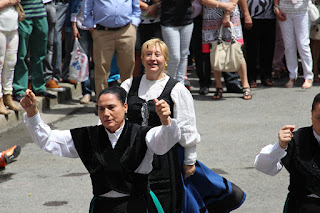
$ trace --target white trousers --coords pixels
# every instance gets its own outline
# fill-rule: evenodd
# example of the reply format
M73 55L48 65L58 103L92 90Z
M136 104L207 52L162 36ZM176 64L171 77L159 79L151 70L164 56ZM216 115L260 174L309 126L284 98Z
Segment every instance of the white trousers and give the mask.
M285 52L286 62L289 73L289 79L296 79L298 75L298 67L297 50L298 50L302 64L303 72L304 79L313 79L312 64L312 57L310 48L309 44L310 44L309 34L310 30L310 22L308 12L301 14L286 14L286 21L279 21L280 26L283 38L285 48Z
M169 76L175 79L184 84L184 79L187 66L187 60L189 51L189 47L192 35L193 27L193 23L185 26L180 26L174 27L170 26L161 26L162 36L164 41L168 47L169 53L169 60L167 70Z
M14 30L16 31L10 31L8 32L4 31L0 31L0 98L2 98L4 94L8 94L12 95L13 86L12 88L12 86L14 73L14 69L16 64L17 58L17 53L19 41L19 37L18 30Z

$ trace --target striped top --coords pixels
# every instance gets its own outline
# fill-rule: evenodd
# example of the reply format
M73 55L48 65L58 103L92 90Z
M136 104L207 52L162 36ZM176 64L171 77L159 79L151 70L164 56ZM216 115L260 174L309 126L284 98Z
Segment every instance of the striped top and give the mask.
M21 0L21 5L22 5L25 12L26 18L42 17L46 17L46 11L43 3L42 0Z

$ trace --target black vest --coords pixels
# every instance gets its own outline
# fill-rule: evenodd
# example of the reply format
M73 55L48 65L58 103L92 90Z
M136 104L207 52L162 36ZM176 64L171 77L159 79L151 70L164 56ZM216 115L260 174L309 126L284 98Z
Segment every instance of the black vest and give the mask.
M102 125L98 126L84 127L71 130L72 137L77 151L83 163L90 174L93 188L93 194L96 196L104 194L112 190L122 193L125 193L133 195L141 195L149 193L148 186L147 175L138 174L134 172L141 163L145 155L147 148L145 140L146 133L151 127L144 127L126 122L122 133L114 149L112 147L107 133Z
M166 213L181 212L182 192L182 183L177 150L176 145L164 155L154 155L153 164L153 169L149 176L150 188L157 196ZM141 109L143 104L147 103L149 114L148 125L153 127L161 125L161 122L155 110L155 105L153 99L147 102L139 97L138 96L138 90L142 76L133 77L133 81L127 98L128 108L127 118L128 118L130 122L141 124L143 119L142 120ZM163 99L170 105L171 117L173 117L173 108L174 104L170 94L173 88L178 82L174 79L170 78L158 99L159 100Z
M290 206L295 206L294 209L299 208L300 204L298 203L304 202L308 195L313 194L320 196L320 146L313 134L313 130L312 127L305 127L300 129L293 133L294 136L290 142L287 149L287 155L281 160L283 164L290 174L289 196L290 202ZM319 203L320 199L317 199Z
M133 123L142 124L142 120L141 109L143 104L147 102L149 113L148 125L151 126L160 126L161 122L155 110L155 105L154 100L145 101L138 96L138 91L140 83L142 76L138 76L133 78L132 84L127 97L128 109L127 117L129 121ZM170 78L165 87L163 91L158 98L158 100L164 99L162 100L164 100L169 104L171 112L171 117L173 117L173 106L174 104L172 100L170 95L173 88L176 84L179 81L173 80L175 79Z

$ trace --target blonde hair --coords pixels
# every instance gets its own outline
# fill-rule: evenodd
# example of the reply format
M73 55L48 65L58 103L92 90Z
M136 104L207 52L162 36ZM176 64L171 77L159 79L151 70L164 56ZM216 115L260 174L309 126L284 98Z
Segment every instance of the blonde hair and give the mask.
M155 47L153 46L159 45L161 52L161 53L164 57L166 62L165 65L165 69L167 68L167 64L169 60L169 53L167 45L161 40L157 38L154 38L147 41L142 45L141 54L141 59L143 60L144 56L145 58L146 53L149 49Z

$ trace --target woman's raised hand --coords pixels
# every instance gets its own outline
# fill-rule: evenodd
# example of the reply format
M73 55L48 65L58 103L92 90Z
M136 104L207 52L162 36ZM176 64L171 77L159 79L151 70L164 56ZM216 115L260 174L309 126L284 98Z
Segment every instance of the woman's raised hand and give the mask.
M162 99L163 100L154 99L155 104L156 108L156 112L159 117L161 121L162 125L169 125L171 122L170 116L171 114L170 107L167 102Z
M26 112L28 117L32 117L38 113L37 102L37 100L35 94L29 89L27 89L25 93L26 93L24 97L20 102L20 104L22 107Z
M293 133L291 132L295 129L295 125L286 125L280 129L278 133L279 142L280 146L284 149L287 148L288 144L291 140L293 137Z

